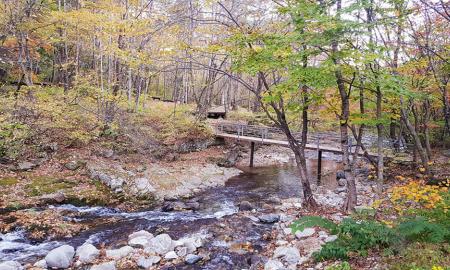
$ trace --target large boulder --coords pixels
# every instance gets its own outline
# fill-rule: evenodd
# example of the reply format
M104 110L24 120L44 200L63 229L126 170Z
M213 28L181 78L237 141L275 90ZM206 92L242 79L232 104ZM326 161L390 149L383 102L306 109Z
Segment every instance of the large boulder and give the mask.
M282 259L289 264L296 264L301 258L300 254L297 248L293 247L288 247L282 246L275 249L273 257L277 259L277 258L281 258Z
M118 260L123 258L127 256L135 250L130 246L125 246L118 249L114 249L106 250L106 256L109 258Z
M147 249L156 253L160 255L164 255L171 251L173 251L175 246L174 242L168 234L160 234L150 240L149 244Z
M59 247L52 250L46 255L45 260L47 262L47 266L50 268L65 269L70 267L72 263L74 255L75 255L75 251L73 247L69 245L64 245Z
M113 261L109 261L111 262L107 262L96 265L94 265L89 269L92 270L116 270L115 262Z
M31 170L37 166L36 164L26 161L22 162L19 162L17 165L17 169L20 171L27 171Z
M100 255L100 251L94 246L92 244L86 243L76 249L76 255L81 262L84 263L90 263L96 259Z
M22 270L24 269L21 264L15 261L6 261L1 263L0 264L0 270Z

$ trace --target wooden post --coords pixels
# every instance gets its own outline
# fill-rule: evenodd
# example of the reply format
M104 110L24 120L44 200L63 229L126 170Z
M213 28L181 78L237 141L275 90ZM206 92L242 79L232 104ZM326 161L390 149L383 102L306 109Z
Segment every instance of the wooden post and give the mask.
M254 156L255 142L251 142L250 157L250 167L253 167L254 165Z
M318 185L320 184L321 180L322 164L322 152L320 149L318 152L318 162L317 177L317 181Z

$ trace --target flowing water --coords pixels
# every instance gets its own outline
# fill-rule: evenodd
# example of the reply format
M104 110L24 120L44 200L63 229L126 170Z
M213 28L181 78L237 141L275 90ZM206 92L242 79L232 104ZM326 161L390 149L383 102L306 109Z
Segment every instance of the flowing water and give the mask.
M255 216L261 214L261 206L266 203L271 204L277 198L301 197L301 190L295 167L287 165L247 169L239 175L228 180L225 186L211 189L196 195L195 199L200 203L200 208L195 211L171 212L163 212L158 208L137 212L122 212L116 209L101 207L76 207L72 205L62 205L54 207L71 214L66 217L77 222L89 224L91 228L70 239L65 239L40 243L33 243L27 240L24 231L18 231L6 234L0 234L0 261L7 260L17 260L23 262L33 262L44 256L49 250L62 244L69 244L76 247L88 241L97 246L102 243L109 247L118 247L126 244L127 236L133 232L144 229L154 233L163 232L167 233L174 239L193 234L203 234L209 237L203 248L210 254L210 260L196 269L233 269L248 268L251 255L260 252L267 243L263 236L272 230L272 225L252 221L251 217L241 214L236 214L238 210L237 205L242 201L249 201L259 209ZM323 160L324 176L321 184L332 186L335 184L335 173L338 162ZM310 159L311 176L315 174L314 169L317 163ZM196 268L181 265L171 269L194 269Z

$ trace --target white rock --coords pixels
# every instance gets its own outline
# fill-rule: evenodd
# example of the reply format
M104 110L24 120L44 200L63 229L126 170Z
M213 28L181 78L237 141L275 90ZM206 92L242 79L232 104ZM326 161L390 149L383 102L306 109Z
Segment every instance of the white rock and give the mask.
M137 248L145 248L149 246L150 244L150 240L153 238L149 238L146 236L138 236L140 237L135 237L128 241L128 245Z
M292 233L292 229L290 228L287 228L283 229L284 234L287 235L291 234Z
M187 255L187 247L183 247L185 246L176 248L176 253L179 257L183 257Z
M275 249L273 257L276 258L281 258L285 261L290 264L295 264L299 261L301 257L299 252L297 248L293 247L279 247Z
M21 264L15 261L6 261L1 263L0 264L0 270L22 270L24 269Z
M169 235L167 234L160 234L150 240L148 247L150 249L157 253L157 254L162 255L174 250L174 245L173 241Z
M38 261L32 266L45 269L47 268L47 261L46 263L45 259L43 259Z
M142 237L153 238L154 236L150 232L143 230L139 230L141 231L135 232L133 233L128 236L128 240L130 240L137 237Z
M125 257L129 255L134 250L132 247L128 246L125 246L118 249L106 250L106 256L109 258L115 259L117 260Z
M299 231L295 233L296 237L299 239L306 238L313 235L315 233L315 229L313 228L306 228L302 231Z
M276 260L269 260L264 266L264 270L279 270L284 268L284 266L280 261Z
M69 268L72 263L74 255L75 255L75 251L73 247L68 245L64 245L50 251L46 256L45 259L49 268L60 268L64 269Z
M81 246L77 248L76 252L76 256L78 256L78 259L83 263L90 263L96 259L100 255L100 251L94 246L92 244L86 243Z
M177 259L178 257L178 256L175 251L171 251L167 253L164 257L164 259L168 260Z
M92 270L116 270L115 262L113 261L109 261L111 262L107 262L96 265L94 265L89 269Z
M338 237L337 235L331 235L326 238L324 240L326 243L336 241Z

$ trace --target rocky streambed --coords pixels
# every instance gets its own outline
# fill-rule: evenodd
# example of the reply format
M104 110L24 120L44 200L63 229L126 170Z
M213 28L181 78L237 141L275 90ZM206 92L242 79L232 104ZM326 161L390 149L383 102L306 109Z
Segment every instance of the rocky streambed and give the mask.
M89 229L73 237L41 242L33 242L27 239L26 232L20 230L5 234L0 234L0 263L0 269L4 270L28 268L39 269L52 266L61 268L84 269L255 269L259 267L267 269L279 269L281 265L292 268L308 260L308 255L331 237L324 232L314 232L309 235L298 238L290 234L288 226L301 209L301 191L295 167L288 165L247 169L239 175L230 178L223 187L215 187L178 201L168 195L165 202L157 207L139 212L124 212L117 209L104 207L76 207L72 205L49 206L62 213L66 219L82 224L90 224ZM337 189L336 174L331 172L324 176L321 187L316 187L319 192L318 201L331 207L340 205L345 195L345 182ZM335 168L336 162L325 162L325 170ZM298 241L303 241L300 250ZM34 209L34 211L42 211L45 209Z

